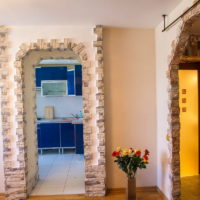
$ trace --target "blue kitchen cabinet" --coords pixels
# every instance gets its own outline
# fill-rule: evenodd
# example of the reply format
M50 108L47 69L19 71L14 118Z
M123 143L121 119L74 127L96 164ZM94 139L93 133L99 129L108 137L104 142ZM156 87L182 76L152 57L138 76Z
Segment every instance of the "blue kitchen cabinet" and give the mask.
M38 148L42 148L43 145L42 144L41 132L40 128L40 124L37 124L37 138L38 144Z
M40 126L41 142L40 148L60 148L60 128L59 123L41 123Z
M84 154L84 148L83 133L83 124L77 124L73 125L75 126L75 140L76 154Z
M75 148L76 154L84 154L84 149L83 130L83 124L62 123L38 123L37 126L38 147L40 149L63 148Z
M75 65L74 70L68 70L68 95L70 95L81 96L82 94L82 66L80 65Z
M76 71L72 70L68 70L68 95L70 95L74 96L75 94L75 73L74 72Z
M75 92L76 96L81 96L82 94L82 66L80 65L75 65Z
M74 129L74 125L71 123L61 123L60 125L61 141L61 146L62 148L71 147L75 147L75 142Z
M37 67L35 68L36 80L36 87L41 87L41 81L44 80L67 80L67 68L68 67L64 66L59 67L61 66L56 67L56 66L54 67Z

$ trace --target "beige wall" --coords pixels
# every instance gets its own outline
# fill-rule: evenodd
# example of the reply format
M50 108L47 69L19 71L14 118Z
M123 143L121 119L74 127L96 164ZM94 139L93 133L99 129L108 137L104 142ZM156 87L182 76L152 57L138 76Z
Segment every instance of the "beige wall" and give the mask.
M118 169L111 156L112 151L118 146L140 148L142 149L147 148L151 151L150 162L146 170L138 171L137 177L137 182L138 186L151 186L156 185L156 170L157 166L156 161L156 105L155 82L155 52L154 29L134 29L112 28L108 27L104 29L104 62L105 84L105 102L106 134L106 145L107 155L106 159L107 165L107 183L109 188L114 188L125 187L125 175Z

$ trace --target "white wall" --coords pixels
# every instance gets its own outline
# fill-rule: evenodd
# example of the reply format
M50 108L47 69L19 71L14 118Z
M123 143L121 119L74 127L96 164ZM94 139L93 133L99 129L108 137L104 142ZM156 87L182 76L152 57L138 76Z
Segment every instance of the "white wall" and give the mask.
M44 118L44 107L47 106L54 106L54 117L57 118L68 117L72 117L71 113L72 114L76 114L83 110L82 96L72 96L54 97L45 97L41 96L41 91L37 91L36 99L37 111L37 117Z
M166 32L162 32L163 26L163 21L156 27L156 68L157 102L157 154L158 158L157 183L160 189L165 193L168 198L170 197L170 181L169 176L170 172L168 160L169 156L168 143L166 139L168 124L167 120L168 114L168 82L166 74L168 69L168 65L170 61L169 57L171 54L172 47L171 45L173 40L175 40L179 35L180 31L180 27L182 23L181 20ZM168 16L168 23L172 21L186 10L190 6L191 6L194 0L183 0Z

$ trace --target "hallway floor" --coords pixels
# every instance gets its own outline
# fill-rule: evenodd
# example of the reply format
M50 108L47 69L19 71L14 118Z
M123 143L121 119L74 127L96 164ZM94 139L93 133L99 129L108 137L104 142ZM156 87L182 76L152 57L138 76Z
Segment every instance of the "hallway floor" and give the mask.
M37 196L28 198L28 200L125 200L125 193L123 190L119 189L115 190L108 191L108 194L104 197L84 197L84 195L77 195L57 196ZM161 195L157 192L155 188L150 189L148 188L142 188L144 189L139 189L137 192L137 200L166 200L165 198L161 197Z
M181 178L181 200L199 200L200 198L200 176L190 176L192 177L187 177Z
M80 154L69 153L65 153L63 154L47 154L39 155L39 181L34 189L31 194L32 195L46 195L67 194L81 194L85 193L84 178L84 156Z
M63 195L45 196L32 196L27 199L30 200L125 200L125 192L122 190L111 190L110 192L109 190L107 196L103 197L92 197L94 198L88 197L84 197L84 195ZM137 191L137 200L167 200L163 197L161 197L161 196L157 190L152 188L153 189L144 188ZM0 195L0 200L4 200L4 197Z

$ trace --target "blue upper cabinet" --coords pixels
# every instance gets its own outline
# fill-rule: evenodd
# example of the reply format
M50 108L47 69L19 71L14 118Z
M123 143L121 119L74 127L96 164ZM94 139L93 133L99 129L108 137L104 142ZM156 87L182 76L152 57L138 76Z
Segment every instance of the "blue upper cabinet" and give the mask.
M81 96L82 96L82 66L80 65L75 65L74 70L68 70L68 95Z
M75 65L74 68L74 70L67 70L67 66L49 67L37 67L35 68L36 80L36 87L41 87L41 81L44 80L68 80L67 85L68 83L68 95L78 96L82 96L82 66L80 65Z
M68 70L68 95L70 95L74 96L75 94L75 73L74 72L76 71L72 70Z
M67 80L67 68L66 66L62 67L58 67L54 66L56 67L39 67L35 69L36 79L36 87L41 87L41 81L44 80Z
M75 65L75 90L76 96L82 96L82 66L80 65Z

